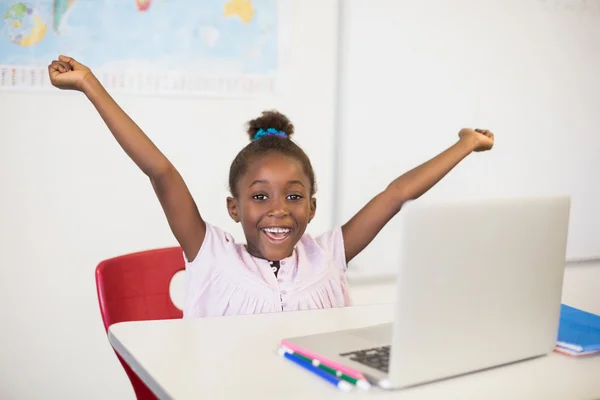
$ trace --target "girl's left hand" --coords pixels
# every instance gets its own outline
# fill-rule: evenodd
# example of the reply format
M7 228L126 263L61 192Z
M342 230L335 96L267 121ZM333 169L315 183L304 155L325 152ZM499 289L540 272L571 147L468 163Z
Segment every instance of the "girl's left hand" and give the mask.
M463 141L469 144L473 149L473 151L477 152L486 151L492 149L494 142L494 135L491 131L482 129L478 129L462 128L459 133L460 141Z

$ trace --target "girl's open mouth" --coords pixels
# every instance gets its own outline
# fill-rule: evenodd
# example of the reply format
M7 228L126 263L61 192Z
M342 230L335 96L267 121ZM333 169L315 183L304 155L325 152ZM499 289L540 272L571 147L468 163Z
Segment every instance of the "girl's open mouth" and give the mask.
M261 231L272 241L276 242L280 242L284 240L289 236L292 231L292 228L276 227L268 227L266 228L261 228Z

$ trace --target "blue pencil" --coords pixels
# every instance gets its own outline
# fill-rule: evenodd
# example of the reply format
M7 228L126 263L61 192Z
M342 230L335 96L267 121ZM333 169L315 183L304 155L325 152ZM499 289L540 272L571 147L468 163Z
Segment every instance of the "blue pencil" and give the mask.
M352 385L342 380L315 366L294 354L289 353L282 349L280 349L280 353L286 358L309 371L319 376L335 386L339 389L343 391L351 391Z

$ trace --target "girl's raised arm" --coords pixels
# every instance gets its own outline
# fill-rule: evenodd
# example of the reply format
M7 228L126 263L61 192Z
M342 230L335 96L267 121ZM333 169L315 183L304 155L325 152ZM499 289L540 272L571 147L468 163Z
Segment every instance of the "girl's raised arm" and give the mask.
M473 151L486 151L492 148L494 141L494 137L492 133L486 130L462 129L459 133L460 140L452 146L432 159L404 174L395 180L382 192L376 196L342 227L342 232L344 241L346 261L348 262L361 252L376 236L380 231L400 210L405 202L416 199L429 190L459 163L463 159Z
M119 144L139 168L148 176L160 202L172 231L183 250L188 260L194 259L200 248L205 236L206 226L198 211L197 207L184 181L176 169L166 157L114 100L96 78L89 68L69 57L60 56L58 60L54 60L48 67L51 84L60 89L82 91L94 106L112 134Z

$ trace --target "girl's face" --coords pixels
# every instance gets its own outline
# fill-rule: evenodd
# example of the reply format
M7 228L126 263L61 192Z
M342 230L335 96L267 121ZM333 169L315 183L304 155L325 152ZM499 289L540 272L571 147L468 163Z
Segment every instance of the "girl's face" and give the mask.
M229 214L237 222L241 222L244 233L247 240L247 249L251 255L273 261L282 259L290 256L296 244L304 233L308 224L314 216L316 209L316 200L310 196L311 191L310 182L303 170L302 164L295 159L277 152L271 152L264 155L250 160L246 173L237 181L238 198L228 197L227 202Z

